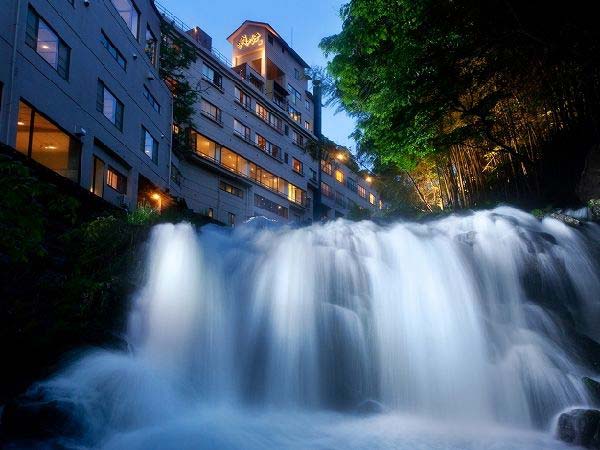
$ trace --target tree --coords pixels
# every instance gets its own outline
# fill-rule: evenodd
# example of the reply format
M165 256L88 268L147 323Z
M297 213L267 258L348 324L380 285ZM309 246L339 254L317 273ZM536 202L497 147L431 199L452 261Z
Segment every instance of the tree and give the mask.
M566 133L579 133L583 125L589 136L595 133L594 123L598 117L600 32L586 3L577 0L568 4L537 0L522 2L511 0L352 0L340 9L344 27L340 33L322 40L321 47L332 59L327 68L331 78L331 86L323 90L335 96L342 108L357 119L356 138L378 169L411 173L424 159L431 163L429 185L437 184L446 204L455 207L469 207L497 197L514 198L539 189L539 178L544 159L548 160L553 141Z

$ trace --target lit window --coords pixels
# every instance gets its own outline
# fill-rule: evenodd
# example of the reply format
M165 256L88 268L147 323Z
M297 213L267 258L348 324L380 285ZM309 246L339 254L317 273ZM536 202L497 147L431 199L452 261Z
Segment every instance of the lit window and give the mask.
M290 105L288 107L288 112L291 119L298 123L301 123L301 113L295 109Z
M139 20L139 12L134 4L129 0L112 0L113 5L128 27L133 35L136 39L138 38Z
M121 194L126 194L127 188L127 178L113 168L109 166L107 172L106 184L110 187L116 191Z
M219 186L220 189L228 193L243 199L243 191L240 189L234 186L223 181L220 181Z
M325 173L331 176L333 173L333 168L330 162L327 162L322 160L321 162L322 170Z
M249 127L246 126L240 122L236 119L234 119L234 132L241 137L246 140L250 140L251 135L251 131Z
M145 52L149 59L152 65L156 65L157 42L155 35L154 35L151 30L147 25L145 37L146 41Z
M80 160L81 146L79 142L31 107L21 101L19 105L19 110L17 122L17 129L16 146L17 150L61 175L79 183Z
M202 113L218 123L221 123L221 110L217 107L211 103L203 99L202 100L201 105L201 109Z
M312 110L311 109L311 102L307 99L305 99L305 109L308 111Z
M142 126L142 149L145 155L149 157L154 163L158 163L158 141Z
M299 174L303 174L303 163L295 158L292 158L292 167L295 172Z
M305 129L309 131L312 131L312 128L310 122L306 121L305 120L304 125Z
M97 96L97 110L100 112L120 130L122 131L123 127L123 116L124 106L122 102L117 99L101 80L98 81Z
M103 31L101 35L100 41L102 45L124 70L126 70L126 65L127 63L121 52L115 47L105 34Z
M208 158L215 160L217 159L217 144L213 141L198 133L192 130L191 135L193 147L195 151Z
M261 134L255 133L255 143L257 147L258 147L266 153L280 160L281 160L281 149L267 140Z
M322 195L326 197L332 198L334 197L334 193L332 188L327 183L323 182L321 182L321 189Z
M335 172L335 177L336 181L341 182L339 183L344 183L344 179L345 179L343 171L337 170Z
M208 208L207 211L207 215L209 218L213 218L214 216L213 208Z
M268 112L266 108L264 106L257 102L255 107L255 111L257 115L263 119L263 120L268 121Z
M359 196L363 198L365 198L367 197L366 193L367 193L366 189L362 186L361 185L357 185L358 191Z
M29 7L28 12L26 31L26 43L54 68L62 78L68 79L70 60L70 49L65 43L36 12L32 7Z
M376 201L374 194L370 193L369 194L369 202L371 205L375 205L375 201Z

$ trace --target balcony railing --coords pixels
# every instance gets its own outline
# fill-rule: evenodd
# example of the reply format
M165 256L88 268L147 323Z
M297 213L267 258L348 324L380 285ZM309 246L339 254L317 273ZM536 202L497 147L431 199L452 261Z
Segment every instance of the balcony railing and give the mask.
M244 62L243 64L233 67L233 70L240 75L243 79L247 81L251 84L258 90L262 93L264 92L264 87L265 83L264 79L261 74L257 71L250 65Z

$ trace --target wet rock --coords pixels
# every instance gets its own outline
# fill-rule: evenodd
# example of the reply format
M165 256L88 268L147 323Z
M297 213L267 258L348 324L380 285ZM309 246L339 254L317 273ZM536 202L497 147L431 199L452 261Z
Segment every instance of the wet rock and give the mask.
M2 435L11 440L32 439L45 439L59 436L68 437L80 436L83 432L83 424L77 417L78 406L72 402L64 400L54 400L46 399L43 393L38 391L15 398L7 403L2 411L1 428Z
M600 411L591 409L574 409L560 415L557 427L557 439L574 445L578 445L591 450L600 450Z
M367 399L358 404L355 409L355 413L362 415L367 415L380 414L385 412L386 408L379 402L375 400L371 399Z
M588 201L588 206L592 220L596 221L600 221L600 199L592 199Z
M589 395L594 403L595 404L600 406L600 382L597 381L588 377L582 377L582 381L587 390Z
M478 234L474 231L470 231L456 236L456 239L460 242L466 244L470 246L473 246L476 240L476 235Z
M577 227L581 225L582 223L581 221L565 214L559 212L555 212L550 214L549 213L548 217L558 220L569 226Z

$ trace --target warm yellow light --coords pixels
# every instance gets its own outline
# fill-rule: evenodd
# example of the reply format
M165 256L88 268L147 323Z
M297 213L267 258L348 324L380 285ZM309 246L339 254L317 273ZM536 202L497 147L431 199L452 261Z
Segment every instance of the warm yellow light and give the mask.
M368 183L371 183L372 179L372 177L368 176L367 175L366 180Z
M336 156L337 159L341 161L345 160L346 158L345 154L341 153L338 153Z
M248 47L256 45L262 45L263 43L261 36L262 35L258 32L255 33L249 36L247 35L243 35L239 40L237 44L238 49L241 49L245 47Z
M18 121L17 124L20 126L24 126L25 124L26 123L22 121Z
M161 198L160 194L156 193L153 193L151 196L152 199L157 201L161 200Z

